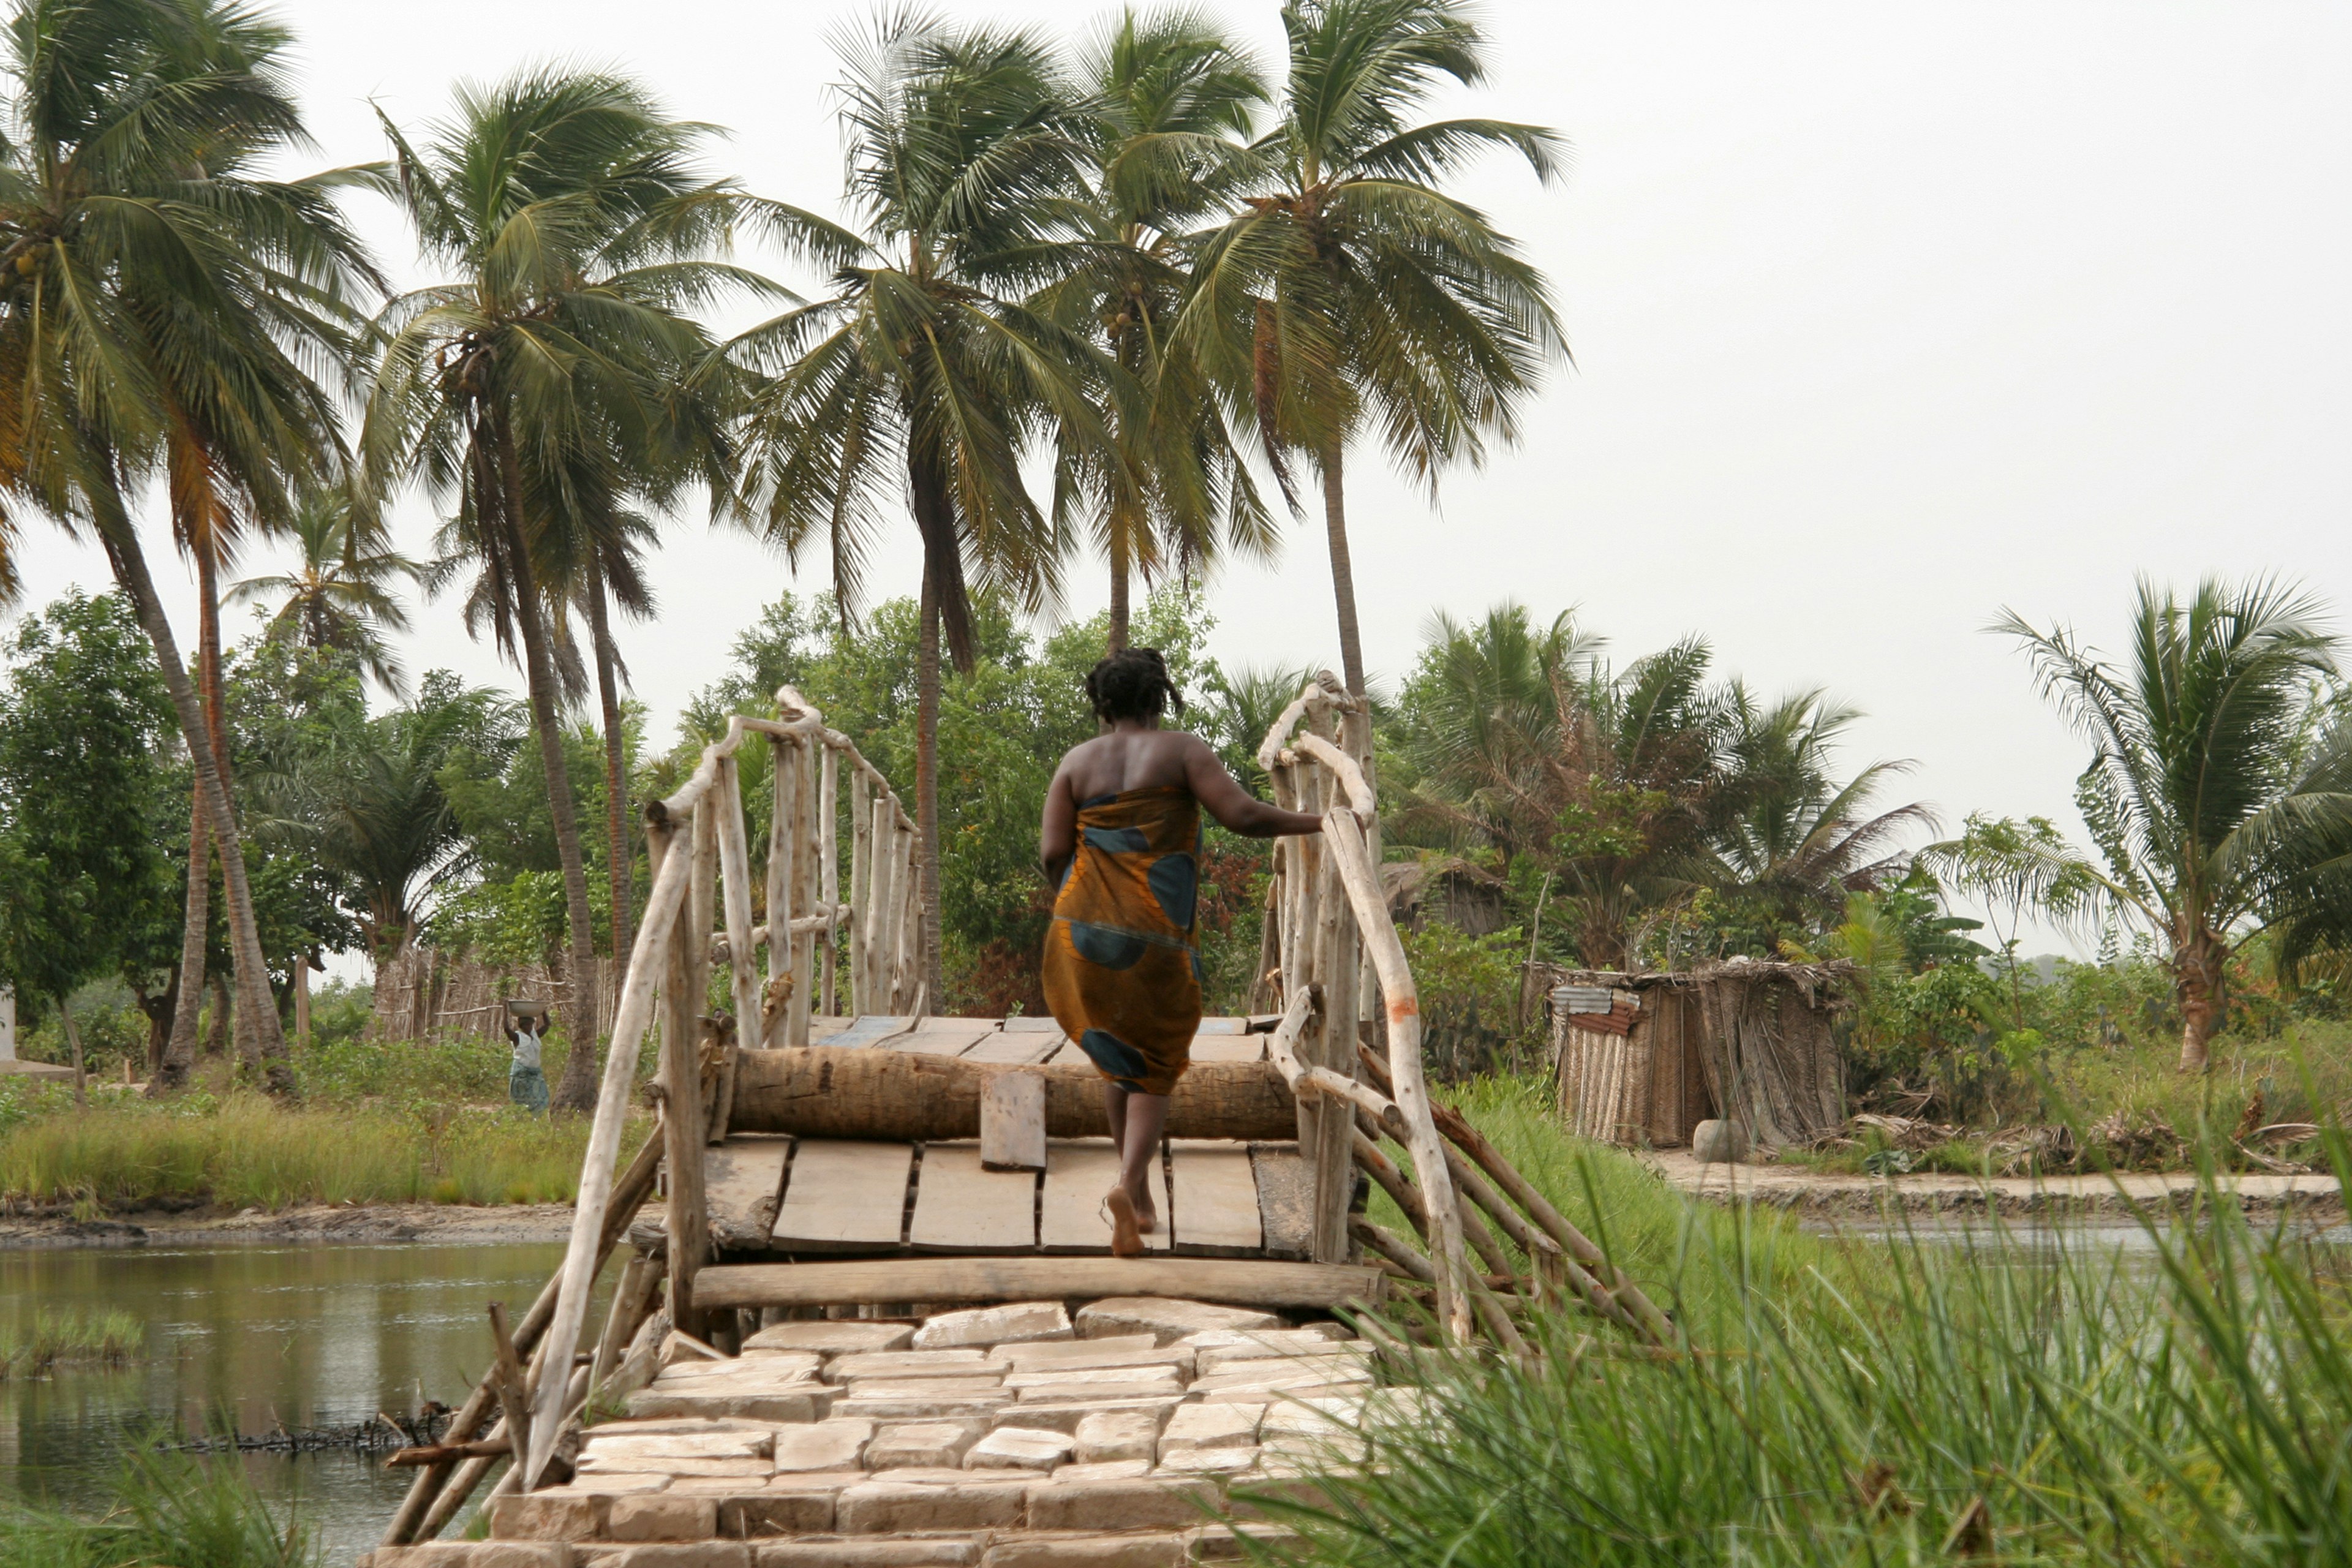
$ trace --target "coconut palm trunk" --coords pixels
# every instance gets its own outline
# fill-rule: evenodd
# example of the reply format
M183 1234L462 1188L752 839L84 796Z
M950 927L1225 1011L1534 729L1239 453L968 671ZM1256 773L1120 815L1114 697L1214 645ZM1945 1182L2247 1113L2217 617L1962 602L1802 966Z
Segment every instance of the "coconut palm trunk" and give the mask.
M611 636L604 583L601 573L589 584L587 595L599 689L604 751L611 950L614 965L624 964L633 939L632 882L633 853L628 834L628 810L623 721L617 689L617 650Z
M202 531L195 554L199 605L199 642L197 676L209 733L225 789L235 795L234 763L226 737L220 613L219 573L221 540L216 519ZM235 1047L239 1066L257 1080L278 1081L268 1076L252 1008L241 1006L232 1009ZM184 975L184 984L204 982L205 942L195 947L197 969L193 976ZM202 860L192 842L192 863L202 865ZM242 976L237 984L240 995L247 991ZM260 984L265 990L268 983L265 973ZM184 963L188 951L184 942Z
M1366 676L1362 655L1346 518L1343 474L1343 442L1335 437L1325 444L1320 461L1328 547L1333 583L1344 679L1350 693L1360 697L1366 692Z
M101 530L110 562L157 655L159 667L188 749L221 870L241 1009L249 1013L263 1046L266 1086L281 1099L295 1099L296 1087L285 1064L282 1036L266 982L267 963L260 946L241 837L202 703L187 672L142 550L125 518L119 513ZM201 866L191 866L191 878L204 875Z
M494 450L495 483L483 489L492 497L511 590L512 610L524 651L529 703L548 786L551 822L564 885L572 999L567 1020L569 1047L564 1068L550 1100L553 1109L579 1111L593 1110L598 1098L598 1013L591 909L574 795L569 781L556 698L558 689L543 617L543 605L523 523L520 467L507 419L494 410L477 434Z
M210 853L203 790L199 783L193 800L182 948L170 1033L146 1092L156 1099L185 1088L192 1072L198 1044L209 916Z
M1129 645L1130 599L1130 551L1125 519L1114 520L1110 534L1109 564L1110 569L1108 652L1116 654Z
M2182 1045L2178 1067L2183 1073L2206 1071L2210 1065L2210 1041L2220 1026L2226 1005L2225 985L2226 942L2200 924L2177 940L2172 961L2176 994L2182 1016Z

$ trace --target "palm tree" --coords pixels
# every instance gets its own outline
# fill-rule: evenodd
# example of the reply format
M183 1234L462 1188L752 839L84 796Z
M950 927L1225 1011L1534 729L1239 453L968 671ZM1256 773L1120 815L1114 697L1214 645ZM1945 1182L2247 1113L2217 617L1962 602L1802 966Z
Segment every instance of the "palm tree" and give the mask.
M2182 1023L2181 1071L2203 1071L2223 1011L2226 963L2247 940L2276 924L2324 926L2338 903L2336 881L2352 848L2352 731L2326 701L2340 640L2320 626L2317 600L2275 579L2231 586L2209 576L2185 602L2143 578L2135 595L2128 668L2111 666L2068 627L2040 630L2011 610L1990 629L2018 638L2032 662L2038 689L2095 748L2076 796L2105 869L2081 863L2117 910L2167 943Z
M1438 184L1478 154L1496 147L1518 153L1545 182L1558 171L1561 145L1550 130L1483 118L1409 124L1412 111L1444 80L1473 86L1484 79L1486 43L1464 0L1289 0L1282 11L1290 63L1278 123L1257 145L1273 174L1200 252L1179 345L1257 416L1263 442L1291 497L1285 449L1308 452L1319 469L1345 679L1351 692L1366 690L1346 522L1342 463L1347 444L1370 422L1393 458L1433 488L1441 467L1457 458L1482 462L1487 435L1515 439L1517 404L1564 343L1543 277L1479 211L1443 193Z
M1263 77L1240 48L1206 17L1188 10L1126 11L1092 38L1076 63L1087 166L1085 198L1066 210L1079 242L1066 251L1074 268L1042 289L1032 303L1047 317L1086 333L1140 393L1136 405L1108 404L1116 449L1096 453L1081 441L1066 446L1056 510L1085 502L1093 510L1095 540L1111 569L1108 645L1113 652L1129 645L1132 577L1160 571L1171 555L1189 568L1209 564L1223 542L1263 557L1276 544L1273 523L1227 431L1219 398L1189 358L1170 356L1170 337L1190 283L1183 249L1189 232L1211 215L1223 215L1255 163L1245 144L1254 110L1268 97Z
M312 489L303 495L287 526L299 552L299 564L291 572L244 579L232 587L227 599L234 604L278 602L267 633L316 650L333 649L349 655L385 689L397 695L405 689L405 676L383 633L409 630L409 616L396 592L400 581L419 582L424 566L393 550L376 531L358 522L348 489Z
M516 705L488 689L467 689L446 671L429 673L415 700L331 740L318 754L302 759L288 792L301 819L295 826L326 868L351 878L359 891L361 927L380 963L388 963L414 942L433 891L471 868L470 844L442 780L453 763L471 756L500 762L519 742L524 723Z
M1841 783L1832 772L1835 747L1861 712L1816 690L1799 692L1769 705L1756 703L1735 683L1730 706L1728 812L1708 837L1719 867L1709 879L1717 890L1739 900L1762 920L1770 944L1807 939L1841 922L1852 895L1871 893L1901 879L1911 860L1895 841L1906 830L1936 824L1933 809L1918 802L1878 812L1870 806L1888 781L1916 765L1908 761L1874 762Z
M9 20L5 68L14 79L0 195L0 488L69 527L90 527L152 642L194 763L204 827L221 862L241 1017L277 1093L294 1089L255 922L219 730L183 663L124 498L151 473L166 475L176 531L205 565L237 517L274 514L286 487L333 458L332 410L297 357L336 347L346 289L370 272L331 204L347 174L285 183L256 178L257 163L303 144L302 126L282 68L287 33L243 7L213 0L23 0ZM185 1059L169 1055L154 1084L167 1089L184 1079ZM200 841L191 884L205 882Z
M367 405L362 444L373 498L413 472L457 503L451 533L478 570L478 590L501 651L520 657L548 788L566 897L572 1051L553 1098L560 1108L584 1109L595 1101L598 1028L592 919L573 793L563 758L557 647L550 627L583 532L625 495L668 492L691 469L722 494L729 486L712 399L725 392L724 378L701 374L712 349L704 330L684 313L732 289L767 286L708 257L755 203L695 172L690 154L709 128L667 118L638 86L612 75L547 70L522 73L494 88L461 87L455 113L420 151L386 121L397 166L397 193L427 255L457 276L394 299L377 325L384 346Z
M887 510L906 497L923 551L918 656L917 811L922 868L923 943L933 1004L940 997L937 735L941 637L958 670L975 667L967 570L1032 608L1053 598L1066 540L1029 495L1021 467L1045 435L1098 455L1114 450L1097 400L1132 395L1125 377L1081 337L1024 303L1027 290L1074 269L1055 216L1081 195L1085 127L1042 39L1030 32L950 26L898 14L843 47L850 68L839 89L861 236L803 215L793 238L806 254L835 268L833 292L757 327L734 344L740 362L771 378L754 394L742 516L793 558L819 539L829 545L839 615L849 616Z

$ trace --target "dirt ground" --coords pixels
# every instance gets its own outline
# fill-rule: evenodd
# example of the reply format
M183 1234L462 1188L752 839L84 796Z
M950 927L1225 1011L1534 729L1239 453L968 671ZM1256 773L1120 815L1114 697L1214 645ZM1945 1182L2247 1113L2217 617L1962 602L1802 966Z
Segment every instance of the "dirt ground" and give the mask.
M2181 1206L2192 1200L2198 1184L2194 1173L2090 1174L1981 1178L1940 1173L1919 1173L1884 1177L1817 1172L1799 1166L1699 1164L1686 1150L1652 1152L1640 1156L1680 1190L1710 1200L1756 1202L1811 1215L1864 1216L1889 1209L1905 1214L2102 1215L2122 1216L2144 1206ZM2316 1215L2344 1213L2343 1196L2333 1175L2245 1173L2222 1176L2222 1184L2250 1214L2290 1209Z

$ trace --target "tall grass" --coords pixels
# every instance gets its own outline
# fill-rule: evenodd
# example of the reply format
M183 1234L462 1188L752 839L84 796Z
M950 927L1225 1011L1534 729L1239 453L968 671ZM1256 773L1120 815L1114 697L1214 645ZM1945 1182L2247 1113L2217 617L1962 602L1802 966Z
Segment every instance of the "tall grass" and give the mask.
M145 1326L141 1319L118 1310L58 1311L45 1309L37 1310L29 1327L0 1327L0 1380L39 1375L59 1363L121 1364L143 1347Z
M44 1509L0 1504L0 1568L316 1568L321 1553L295 1514L278 1519L234 1460L215 1460L139 1448L127 1456L110 1488L110 1505L101 1517L90 1519Z
M1437 1419L1381 1435L1386 1466L1298 1519L1303 1542L1274 1553L1293 1561L1374 1564L1885 1564L1975 1559L2095 1564L2352 1563L2352 1322L2342 1250L2283 1227L2256 1227L2224 1200L2177 1225L2150 1223L2137 1249L2091 1235L1931 1239L1907 1232L1852 1243L1793 1237L1778 1216L1685 1204L1620 1155L1515 1122L1507 1089L1475 1116L1552 1196L1614 1231L1653 1290L1667 1295L1696 1352L1664 1363L1577 1357L1589 1321L1553 1320L1539 1329L1549 1352L1530 1368L1466 1355L1430 1356L1423 1374L1436 1392Z
M431 1202L483 1205L572 1201L589 1130L584 1118L540 1118L515 1110L465 1108L424 1115L376 1109L279 1109L257 1097L233 1096L217 1101L203 1097L161 1106L126 1098L81 1111L33 1116L0 1131L0 1194L41 1203L84 1200L117 1209L158 1197L205 1200L221 1206L272 1209L305 1203ZM631 1137L642 1137L648 1123L639 1117Z

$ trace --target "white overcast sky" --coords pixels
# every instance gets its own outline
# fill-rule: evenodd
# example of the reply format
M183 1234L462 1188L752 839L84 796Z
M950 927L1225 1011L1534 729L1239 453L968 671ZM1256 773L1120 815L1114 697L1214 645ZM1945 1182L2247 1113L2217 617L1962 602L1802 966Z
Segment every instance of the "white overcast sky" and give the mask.
M2065 820L2083 749L2033 698L2016 653L1980 629L2003 605L2114 641L2136 573L2185 584L2202 573L2286 572L2342 604L2352 470L2352 6L2312 4L1589 4L1500 0L1483 14L1496 46L1492 83L1445 109L1549 123L1573 142L1573 172L1551 189L1498 162L1465 186L1553 278L1575 356L1529 411L1524 445L1445 481L1440 507L1362 453L1349 501L1367 658L1388 677L1408 668L1433 608L1469 616L1505 598L1580 614L1625 658L1695 631L1762 691L1823 685L1867 710L1852 760L1916 758L1905 799ZM556 58L634 70L680 112L730 128L713 161L755 191L831 210L841 184L827 31L872 9L832 0L758 5L719 0L412 0L396 6L279 0L299 34L322 163L382 155L369 100L412 128L444 110L452 83ZM780 561L694 517L678 519L655 569L664 614L625 636L639 692L662 721L725 665L728 638L791 581ZM1318 518L1307 520L1274 566L1234 569L1213 584L1214 651L1230 662L1338 662ZM26 604L107 581L101 559L36 524L27 535ZM425 608L407 660L511 681L445 603ZM1027 21L1075 37L1104 5L964 2L949 14ZM1234 0L1213 8L1279 67L1276 6ZM405 237L384 211L361 211L369 231L412 281ZM1072 614L1099 606L1099 569L1075 570ZM917 564L904 550L881 585L910 590ZM413 506L402 542L421 553L430 518Z

